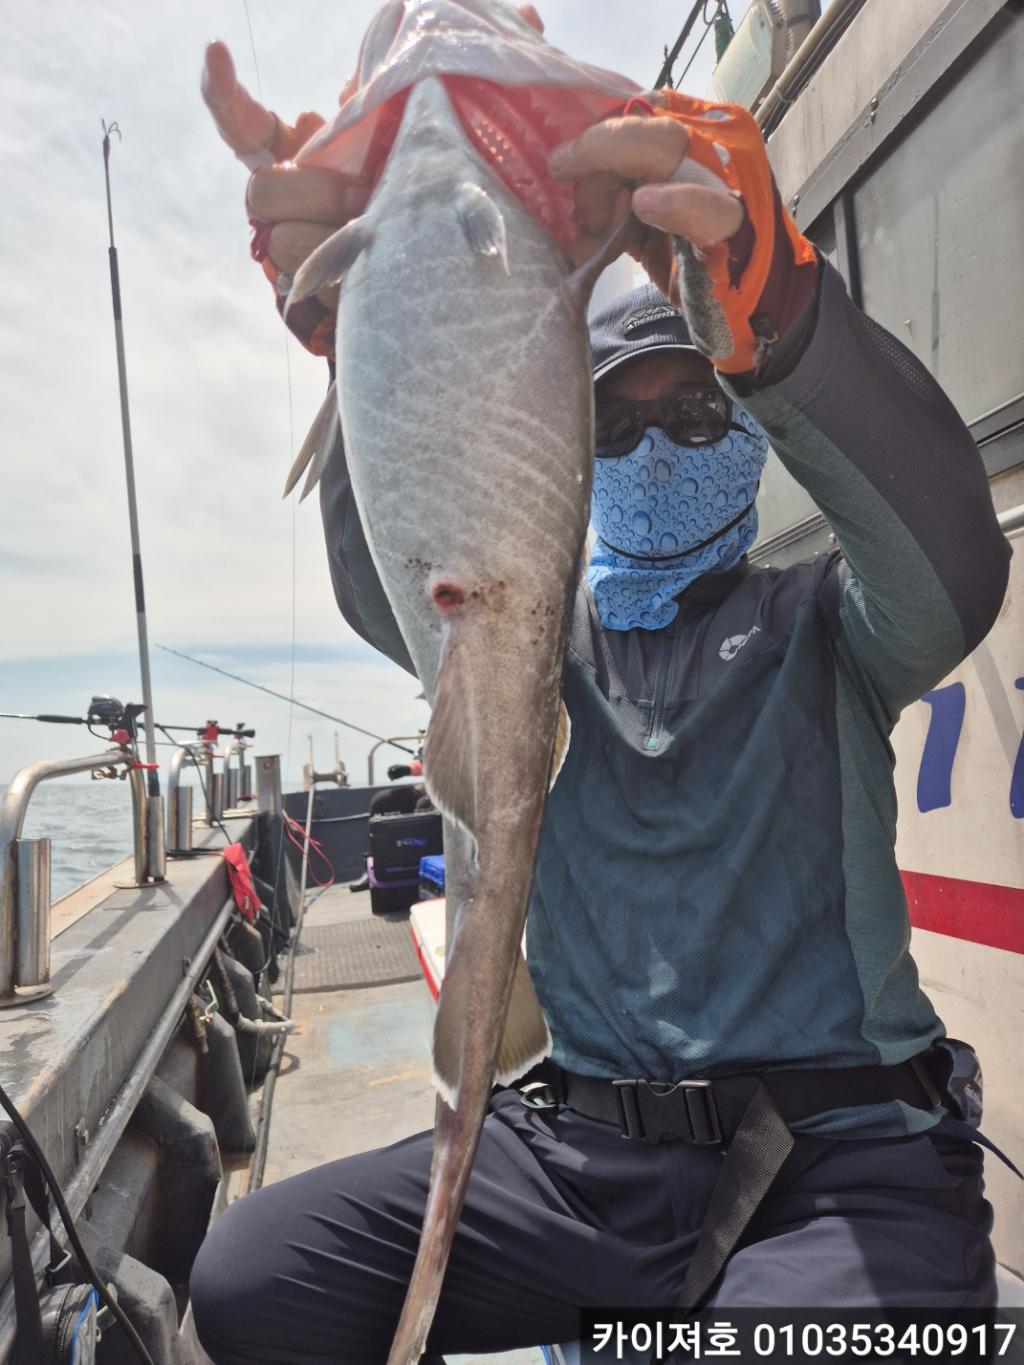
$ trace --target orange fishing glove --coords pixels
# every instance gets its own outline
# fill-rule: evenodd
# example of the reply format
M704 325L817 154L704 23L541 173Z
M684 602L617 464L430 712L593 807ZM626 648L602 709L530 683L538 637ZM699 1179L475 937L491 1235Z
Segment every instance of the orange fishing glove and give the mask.
M776 344L803 313L815 290L818 265L813 246L800 232L781 203L760 131L748 110L735 104L713 104L673 91L662 91L663 106L652 109L655 117L671 117L685 125L689 136L687 152L671 180L727 190L740 198L746 211L742 226L729 240L701 251L682 238L674 238L675 270L664 234L648 235L635 252L653 280L682 304L694 343L722 373L764 375Z
M280 272L269 256L269 241L273 223L250 216L249 223L251 229L250 254L259 264L274 289L277 308L287 327L305 348L313 354L333 360L337 310L326 308L315 296L301 301L291 308L285 318L284 310L292 279ZM300 115L294 127L285 124L275 115L275 130L267 147L261 152L239 157L253 172L261 166L279 163L293 158L301 148L326 122L319 114L308 112Z

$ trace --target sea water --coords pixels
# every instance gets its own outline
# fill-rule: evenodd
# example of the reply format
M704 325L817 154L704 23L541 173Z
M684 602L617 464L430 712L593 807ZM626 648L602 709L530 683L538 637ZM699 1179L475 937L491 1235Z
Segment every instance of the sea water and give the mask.
M133 849L132 802L128 783L116 779L84 782L64 780L41 784L32 795L23 833L26 838L50 837L51 841L51 897L55 901L131 853ZM0 797L7 788L0 785Z

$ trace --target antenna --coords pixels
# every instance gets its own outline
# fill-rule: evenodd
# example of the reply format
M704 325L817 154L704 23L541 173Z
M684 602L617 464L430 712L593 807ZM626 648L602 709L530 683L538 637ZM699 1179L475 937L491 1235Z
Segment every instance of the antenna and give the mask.
M670 50L665 49L663 65L654 84L654 89L659 89L667 85L671 88L673 84L672 76L674 64L680 53L698 18L704 10L705 0L696 0L688 16L678 37Z
M118 123L101 121L104 135L102 142L109 232L109 257L128 506L141 679L149 804L148 818L163 820L159 811L160 793L157 765L147 627L128 397L117 250L114 241L110 172L111 135L115 133L120 141L122 135ZM164 879L161 868L155 880Z

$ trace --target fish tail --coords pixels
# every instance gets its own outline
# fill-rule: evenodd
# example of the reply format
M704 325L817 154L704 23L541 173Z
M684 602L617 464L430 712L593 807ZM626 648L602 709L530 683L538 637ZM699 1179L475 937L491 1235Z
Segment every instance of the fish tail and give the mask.
M457 1114L440 1098L437 1105L434 1154L429 1193L415 1266L388 1359L388 1365L416 1365L424 1351L443 1283L451 1245L462 1207L480 1133L487 1097L486 1091L470 1113L465 1105Z

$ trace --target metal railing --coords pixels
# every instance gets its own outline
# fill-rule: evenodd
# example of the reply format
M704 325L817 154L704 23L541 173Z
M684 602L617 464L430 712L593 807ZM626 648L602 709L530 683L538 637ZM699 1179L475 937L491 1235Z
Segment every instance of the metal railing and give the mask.
M182 745L174 750L168 768L167 803L167 848L169 853L184 853L192 850L192 788L181 784L181 770L187 764L205 768L206 774L203 785L206 796L206 822L210 827L214 824L212 771L213 751L209 743L201 742Z
M28 839L23 837L24 820L33 793L42 782L85 772L113 773L123 768L132 790L134 841L134 877L136 885L162 881L165 874L165 848L161 797L147 796L145 780L132 752L120 746L95 756L41 762L27 766L15 776L0 805L0 1008L26 1003L46 996L53 990L50 981L50 838Z
M376 752L382 747L389 744L412 741L421 743L423 739L423 731L412 735L402 735L385 738L380 740L370 749L367 762L368 768L368 786L374 786L374 760Z
M247 747L240 739L228 745L222 754L218 754L213 744L206 739L180 745L173 753L168 770L167 819L167 844L171 851L181 853L191 851L193 789L181 784L181 770L188 765L203 769L201 784L204 793L206 826L211 827L223 818L225 810L235 808L241 800L251 800L252 767L243 760ZM223 771L217 772L213 764L219 756L223 761ZM237 765L231 762L237 757Z

